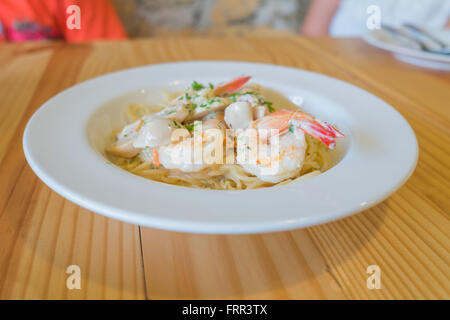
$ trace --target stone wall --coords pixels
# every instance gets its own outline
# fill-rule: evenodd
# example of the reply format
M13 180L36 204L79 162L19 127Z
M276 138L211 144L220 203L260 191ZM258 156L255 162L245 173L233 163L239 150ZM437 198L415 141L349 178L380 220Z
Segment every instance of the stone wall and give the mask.
M269 35L292 34L297 33L309 4L310 0L112 0L123 22L128 33L132 37L142 37L158 35L205 35L224 36L235 35L239 36L246 35L258 35L265 36Z

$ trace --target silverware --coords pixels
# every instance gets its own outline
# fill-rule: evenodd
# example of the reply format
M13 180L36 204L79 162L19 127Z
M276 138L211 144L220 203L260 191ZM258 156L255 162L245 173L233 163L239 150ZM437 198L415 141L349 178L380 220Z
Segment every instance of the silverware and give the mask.
M434 35L428 31L418 26L409 23L405 23L403 26L411 30L432 41L441 47L441 51L442 50L446 52L450 52L450 48L448 44L445 43Z
M388 32L397 37L403 38L404 39L415 44L419 47L420 50L433 53L438 54L450 55L450 51L445 48L443 50L441 46L438 46L442 49L438 50L431 48L417 36L416 36L412 33L408 32L406 29L398 28L393 27L388 25L382 24L382 29L383 29Z

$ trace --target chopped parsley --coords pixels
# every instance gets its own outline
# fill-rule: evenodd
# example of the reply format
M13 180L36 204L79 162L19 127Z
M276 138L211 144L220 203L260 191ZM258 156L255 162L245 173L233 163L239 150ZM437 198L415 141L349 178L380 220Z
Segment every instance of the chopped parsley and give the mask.
M238 92L235 92L228 95L229 98L234 102L238 101L237 100L237 96L248 95L252 95L256 94L255 92L251 91L242 93Z
M289 132L294 133L294 128L293 124L290 124L289 128Z
M187 124L186 123L185 127L189 132L192 132L195 128L196 126L201 124L201 121L194 121L193 123Z
M185 94L185 98L186 100L190 100L191 98L187 92Z
M202 89L206 87L205 86L201 84L196 81L193 81L193 82L191 86L193 90L197 91Z
M172 121L174 126L177 128L181 128L181 126L174 120Z
M185 127L189 132L192 132L194 128L195 124L196 123L192 123L190 124L186 124Z
M235 92L236 93L232 93L228 95L229 98L233 100L233 97L235 101L237 95L239 95L239 93Z
M265 101L266 106L267 105L269 112L270 113L274 112L275 110L272 105L273 103L269 101Z
M214 85L211 83L209 83L209 88L212 89L214 88Z
M186 107L184 108L188 109L189 113L195 112L193 111L197 108L197 104L193 103L191 103L184 106Z
M217 102L221 102L221 100L220 99L212 98L213 99L209 99L207 102L207 104L211 104Z

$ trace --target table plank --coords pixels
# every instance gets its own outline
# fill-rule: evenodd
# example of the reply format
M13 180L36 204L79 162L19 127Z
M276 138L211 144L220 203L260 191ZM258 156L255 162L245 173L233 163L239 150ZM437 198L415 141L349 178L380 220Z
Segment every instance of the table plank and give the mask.
M0 177L0 286L0 298L58 299L173 298L306 299L449 298L448 218L450 193L449 180L449 74L413 68L397 61L387 54L353 39L310 39L290 38L180 38L106 42L73 45L57 43L14 45L0 45ZM139 227L109 219L85 210L62 198L40 182L26 164L21 147L22 133L26 123L36 108L56 93L76 83L108 72L151 63L209 59L266 62L312 70L342 79L370 91L390 103L409 121L416 133L420 148L418 167L409 181L386 201L357 215L331 223L294 231L255 235L205 235L171 232ZM65 270L70 263L80 265L82 272L82 290L67 290ZM382 290L368 290L366 267L374 264L380 266L382 273Z
M177 233L145 228L142 229L144 261L149 298L156 299L317 299L338 299L346 298L338 284L327 271L325 262L312 241L306 230L298 230L292 233L287 232L257 235L241 235L225 236Z
M93 51L93 45L65 45L56 43L52 45L2 45L0 63L5 65L0 75L0 101L7 101L0 110L4 116L0 118L0 145L1 151L0 174L2 181L0 188L0 287L0 298L17 299L51 299L70 298L75 299L124 298L141 299L145 298L139 231L137 226L111 220L84 210L64 199L42 184L27 165L22 152L22 134L27 121L34 111L49 98L64 89L85 79L79 68ZM66 268L73 263L81 268L81 290L67 290L66 285ZM111 71L106 67L98 70L98 75Z

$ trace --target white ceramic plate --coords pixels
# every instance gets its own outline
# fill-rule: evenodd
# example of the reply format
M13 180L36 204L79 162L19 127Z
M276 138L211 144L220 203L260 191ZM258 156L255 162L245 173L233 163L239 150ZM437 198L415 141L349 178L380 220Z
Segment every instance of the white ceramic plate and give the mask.
M396 58L404 62L422 67L445 71L450 71L450 56L427 52L411 47L394 42L386 33L381 30L375 30L364 35L363 39L368 43L378 48L392 52ZM450 43L450 32L446 30L432 32L441 40L447 43Z
M418 151L415 135L406 121L397 111L375 96L350 84L322 75L297 69L265 64L211 61L207 62L188 62L152 65L109 74L81 83L58 94L43 105L31 118L25 130L23 142L26 157L32 169L51 188L61 195L85 208L109 217L145 226L171 230L204 233L252 233L277 231L309 226L341 218L368 208L385 199L405 182L415 167ZM163 89L176 91L186 88L193 81L217 83L243 74L253 75L253 81L280 92L295 103L304 99L303 109L324 120L336 125L346 134L346 138L339 141L335 156L338 163L325 173L304 181L295 181L282 186L252 190L233 191L201 190L160 183L139 177L107 163L103 151L111 131L124 125L124 110L129 103L155 103L161 100Z

